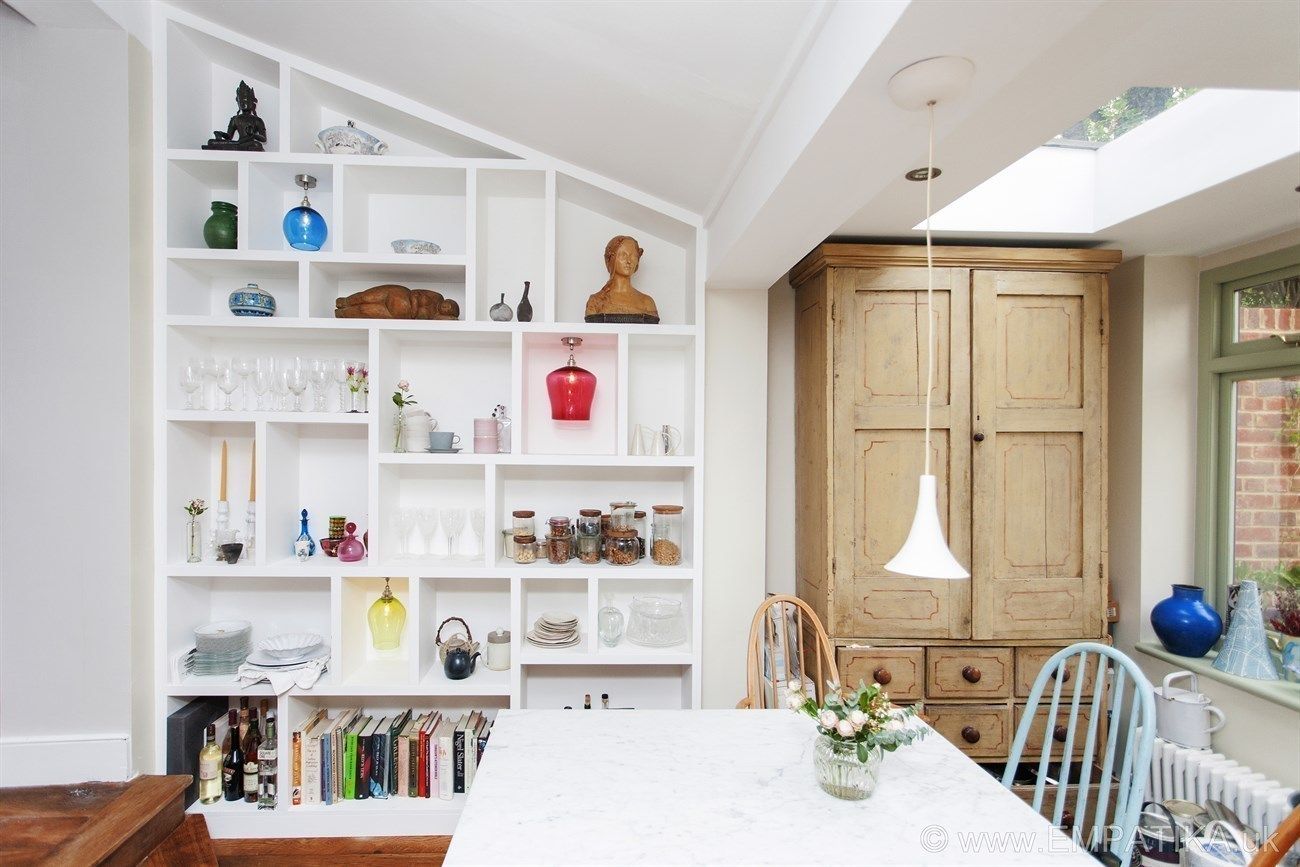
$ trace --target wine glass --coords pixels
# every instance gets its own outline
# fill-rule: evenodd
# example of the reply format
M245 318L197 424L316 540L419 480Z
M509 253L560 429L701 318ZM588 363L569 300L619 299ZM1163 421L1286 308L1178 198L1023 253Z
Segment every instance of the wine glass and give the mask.
M233 411L231 396L240 386L241 382L238 374L232 365L226 364L220 366L216 374L216 385L225 394L224 411Z
M346 396L349 362L342 359L331 359L330 363L332 367L332 378L338 383L339 406L339 412L347 412L350 407Z
M278 367L272 371L271 380L271 390L273 397L272 406L275 411L284 411L287 405L287 398L289 393L288 384L288 370L282 367Z
M303 412L302 396L307 389L308 379L306 371L298 367L294 367L286 371L286 379L288 390L294 395L294 404L293 411Z
M307 371L308 379L312 387L314 395L313 411L324 412L326 407L325 398L325 387L330 382L331 374L330 363L323 359L313 359L308 362Z
M466 516L465 508L454 507L440 510L441 523L448 540L448 558L455 558L459 556L459 536L464 527Z
M431 507L417 509L417 519L424 543L426 557L432 558L434 554L434 546L439 525L438 509Z
M233 371L241 378L241 410L247 411L249 389L248 384L249 378L256 368L256 360L251 358L232 358L231 365Z
M200 364L192 360L183 365L180 372L179 383L188 398L184 409L191 410L196 408L194 402L194 395L203 386L203 374Z
M476 556L481 558L484 554L485 510L483 507L476 507L470 511L470 523L476 539L476 547L475 552Z
M274 375L273 362L268 358L259 358L256 362L256 366L253 372L253 386L256 397L256 410L262 411L264 402L263 398L271 388Z
M214 398L211 405L215 409L215 399L216 389L215 384L220 366L214 357L208 357L199 362L202 375L205 379L211 379L213 387L211 390ZM208 390L205 386L202 398L203 409L210 408L207 398Z
M410 555L409 546L409 537L416 521L416 510L409 508L401 507L395 510L393 524L398 543L398 551L397 558L405 558Z

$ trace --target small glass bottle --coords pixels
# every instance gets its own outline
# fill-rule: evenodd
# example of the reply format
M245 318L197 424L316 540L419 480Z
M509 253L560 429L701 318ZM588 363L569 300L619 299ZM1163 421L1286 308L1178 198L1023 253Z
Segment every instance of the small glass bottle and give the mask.
M620 610L607 604L598 611L598 632L601 643L608 647L615 647L619 642L624 632L624 616Z
M258 809L275 809L277 805L278 747L277 741L276 722L274 714L268 714L266 721L266 734L258 753Z
M536 546L536 537L532 534L515 534L514 543L515 548L514 559L517 564L525 564L534 563L537 557Z
M534 522L535 512L532 510L517 510L512 512L513 526L516 535L536 535L535 520Z
M638 534L639 552L638 559L642 560L646 557L647 551L647 540L648 538L646 520L646 512L642 510L636 510L634 513L634 526Z
M200 521L197 516L191 516L187 523L187 541L186 546L188 563L197 563L202 561L203 541Z
M216 724L208 724L205 734L205 743L199 753L198 760L199 799L202 804L216 803L222 796L222 756L220 747L216 744Z
M610 527L614 530L634 530L634 516L636 503L632 502L612 502L610 506Z
M295 541L294 548L295 557L301 562L305 561L315 553L316 545L310 534L308 524L308 511L304 508L301 512L301 522L300 533Z
M683 542L682 523L683 506L677 505L656 505L652 507L654 513L651 550L651 558L655 564L663 566L678 566L682 561L682 546Z
M607 560L611 565L620 566L635 565L639 558L639 542L634 529L611 529L609 538L607 542Z

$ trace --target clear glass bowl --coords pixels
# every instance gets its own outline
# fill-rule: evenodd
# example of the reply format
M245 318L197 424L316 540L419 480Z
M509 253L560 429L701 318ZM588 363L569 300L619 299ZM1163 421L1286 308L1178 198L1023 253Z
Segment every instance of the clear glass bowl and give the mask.
M636 596L632 600L626 634L628 641L638 645L654 647L663 647L683 644L686 640L686 621L680 600L658 596Z

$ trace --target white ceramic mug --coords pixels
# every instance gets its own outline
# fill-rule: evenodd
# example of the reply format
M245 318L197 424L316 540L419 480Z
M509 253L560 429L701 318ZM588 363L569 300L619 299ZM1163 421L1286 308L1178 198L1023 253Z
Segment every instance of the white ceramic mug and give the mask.
M1161 687L1156 689L1157 721L1157 734L1163 739L1182 746L1197 749L1209 749L1211 742L1211 734L1223 728L1226 720L1222 711L1212 705L1209 697L1199 692L1196 675L1188 671L1172 672L1165 678ZM1191 690L1173 687L1171 683L1181 679L1191 679Z

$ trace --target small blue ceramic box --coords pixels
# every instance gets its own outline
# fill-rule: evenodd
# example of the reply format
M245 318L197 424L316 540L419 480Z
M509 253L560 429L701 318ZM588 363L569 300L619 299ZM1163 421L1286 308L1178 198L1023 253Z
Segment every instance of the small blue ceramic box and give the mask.
M245 288L232 291L228 299L228 307L235 316L257 316L262 317L273 316L276 311L276 301L269 293L262 291L256 283L249 283Z

